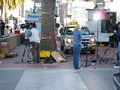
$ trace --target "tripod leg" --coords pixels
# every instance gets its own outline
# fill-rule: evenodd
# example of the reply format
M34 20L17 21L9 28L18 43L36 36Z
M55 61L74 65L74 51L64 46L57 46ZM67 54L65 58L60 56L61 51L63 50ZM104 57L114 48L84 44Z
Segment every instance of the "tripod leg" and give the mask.
M25 62L28 62L29 58L30 49L28 44L27 51L26 49L27 52Z
M102 57L98 54L99 59L98 60L101 65L101 61L102 62L104 63L106 60L106 63L108 58L104 59L106 58Z
M95 56L96 55L92 56L89 60L92 60Z
M88 65L88 54L86 54L86 63L85 67L89 66Z
M22 64L24 61L24 59L23 61L25 54L27 45L25 45L25 48L23 54L21 61Z
M27 57L29 57L27 58L32 60L32 52L31 48L29 48Z
M95 68L96 69L95 65L91 65Z

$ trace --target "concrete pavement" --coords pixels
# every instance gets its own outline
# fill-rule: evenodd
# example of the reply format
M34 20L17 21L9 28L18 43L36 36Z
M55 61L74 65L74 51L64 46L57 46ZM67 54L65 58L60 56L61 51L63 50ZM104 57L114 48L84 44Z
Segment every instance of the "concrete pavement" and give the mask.
M66 58L66 60L67 62L58 63L48 64L47 65L41 64L35 64L21 63L21 61L25 47L23 44L17 47L10 52L15 53L19 54L18 55L17 57L11 58L0 59L0 62L3 62L1 63L0 64L0 68L4 67L2 68L9 67L15 68L13 67L18 68L16 67L20 68L24 67L22 68L28 68L43 67L47 67L45 66L50 67L48 66L53 67L59 67L64 68L68 67L69 68L73 68L72 65L73 57L73 53L67 54L65 54ZM106 47L99 47L99 55L103 58L109 58L105 60L109 61L107 62L109 63L104 63L100 64L98 63L94 66L97 68L113 68L113 66L114 66L112 62L115 62L116 60L116 53L115 55L116 51L116 48ZM85 61L86 59L86 54L81 54L80 58ZM88 60L95 55L93 54L88 54ZM24 58L24 62L26 59L26 55L28 54L25 54ZM91 67L93 68L91 65L87 67ZM19 64L15 63L18 62L19 62ZM105 54L106 49L107 51ZM110 58L112 59L109 59Z
M91 65L87 67L82 66L82 69L78 70L74 70L72 64L73 53L72 55L71 53L66 55L67 59L67 62L56 63L50 64L36 64L20 63L18 64L14 62L21 62L21 58L23 53L24 47L24 45L20 45L20 46L12 50L12 52L17 53L18 53L19 56L12 58L0 59L2 62L0 65L0 90L114 90L113 75L117 70L112 67L114 66L111 61L107 63L98 64L100 63L98 63L95 65L96 69L92 66ZM115 61L115 50L114 48L110 48L105 56L106 57L114 58ZM100 55L104 55L103 50L107 50L104 47L99 49L100 51ZM85 59L86 57L86 55L84 53L82 56L81 54L81 59ZM87 56L90 57L94 55L92 55Z
M71 69L64 69L58 68L60 69L52 68L38 68L40 69L32 68L12 68L0 68L0 90L114 90L113 75L115 71L116 73L116 69L81 69L77 70Z

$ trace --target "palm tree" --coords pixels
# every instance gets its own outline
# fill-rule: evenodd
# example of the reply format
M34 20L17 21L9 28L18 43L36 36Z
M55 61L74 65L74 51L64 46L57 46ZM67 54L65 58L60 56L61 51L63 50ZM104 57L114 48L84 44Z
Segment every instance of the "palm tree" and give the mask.
M42 18L41 25L42 23L41 28L41 38L42 36L41 41L41 50L48 50L52 51L56 50L56 46L55 33L55 22L54 15L55 17L54 13L55 9L55 4L56 0L42 0L41 3L42 6L41 9Z
M3 16L6 21L8 9L11 9L9 10L13 9L13 10L17 8L19 5L23 4L25 0L0 0L0 4L1 12L1 16L2 18Z

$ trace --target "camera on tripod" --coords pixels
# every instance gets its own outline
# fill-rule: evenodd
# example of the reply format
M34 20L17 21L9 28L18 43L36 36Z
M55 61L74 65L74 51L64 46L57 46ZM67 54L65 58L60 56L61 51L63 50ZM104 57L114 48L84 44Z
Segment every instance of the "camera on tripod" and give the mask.
M22 29L26 29L24 28L29 29L30 28L30 24L28 23L24 24L21 24L20 28L21 27Z

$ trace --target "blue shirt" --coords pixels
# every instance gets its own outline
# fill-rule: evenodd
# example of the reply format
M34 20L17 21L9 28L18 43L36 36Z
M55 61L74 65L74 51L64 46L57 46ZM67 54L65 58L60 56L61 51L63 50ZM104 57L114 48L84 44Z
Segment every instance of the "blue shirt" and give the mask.
M81 31L77 30L74 30L73 35L73 46L76 46L80 45L81 39L82 41L82 36Z
M120 41L120 30L119 27L116 31L116 33L114 33L115 37L116 42L117 41Z

